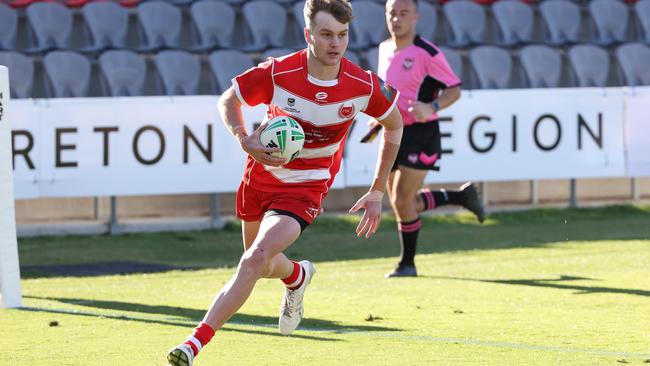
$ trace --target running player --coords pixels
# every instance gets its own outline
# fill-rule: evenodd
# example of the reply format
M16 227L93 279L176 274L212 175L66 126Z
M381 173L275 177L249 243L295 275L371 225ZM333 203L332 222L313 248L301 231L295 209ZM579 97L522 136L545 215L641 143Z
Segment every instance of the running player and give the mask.
M352 18L352 10L348 0L307 0L304 8L306 49L277 59L272 58L234 78L233 84L219 99L219 110L223 121L248 155L245 172L237 194L237 216L242 219L243 244L245 249L235 274L217 295L202 321L187 340L168 352L168 363L174 366L191 366L195 357L221 327L245 303L259 278L279 278L286 286L279 317L279 332L286 335L294 331L302 319L304 292L315 272L314 265L308 261L294 262L281 253L292 244L315 218L340 166L344 143L356 113L363 112L377 119L385 131L374 180L368 192L359 199L350 211L355 212L363 208L364 213L356 230L357 236L370 237L380 224L381 202L391 168L397 154L402 133L402 122L400 114L395 106L398 94L374 74L363 70L343 57L348 44L349 23ZM287 164L280 158L268 154L277 150L260 145L259 136L264 125L248 135L241 112L241 106L253 106L261 103L268 105L267 119L287 114L299 122L305 131L305 145L298 158Z
M405 126L400 148L388 182L387 190L393 210L398 222L398 229L401 246L401 258L396 268L385 277L417 276L414 260L418 235L421 225L419 213L449 204L460 205L468 209L475 214L480 222L484 222L484 211L475 188L471 183L466 183L457 190L440 190L420 189L428 170L440 170L437 165L441 152L441 138L438 120L438 112L454 103L460 96L460 80L453 72L440 49L414 32L418 16L418 0L388 0L386 4L386 21L391 37L379 46L378 75L399 91L400 95L397 105Z

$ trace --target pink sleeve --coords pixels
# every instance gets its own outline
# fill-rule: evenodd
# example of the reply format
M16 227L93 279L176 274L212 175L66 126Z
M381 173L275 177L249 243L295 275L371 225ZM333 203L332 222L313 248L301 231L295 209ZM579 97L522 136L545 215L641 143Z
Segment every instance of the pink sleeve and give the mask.
M448 63L443 53L440 51L434 56L430 57L430 62L427 63L427 74L438 81L445 85L446 88L454 87L460 85L461 81L451 68Z

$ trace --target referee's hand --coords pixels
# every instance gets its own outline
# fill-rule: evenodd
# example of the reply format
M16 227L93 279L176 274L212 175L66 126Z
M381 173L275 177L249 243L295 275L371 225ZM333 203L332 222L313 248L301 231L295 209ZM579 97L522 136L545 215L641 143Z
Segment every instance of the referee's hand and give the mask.
M434 108L430 104L417 101L413 102L414 101L409 101L410 106L408 110L415 118L419 122L425 122L429 120L435 112Z
M255 130L253 134L242 138L240 141L241 148L256 161L265 165L278 167L286 163L286 159L270 154L282 152L280 148L271 148L263 146L260 141L260 137L261 133L266 126L262 125Z

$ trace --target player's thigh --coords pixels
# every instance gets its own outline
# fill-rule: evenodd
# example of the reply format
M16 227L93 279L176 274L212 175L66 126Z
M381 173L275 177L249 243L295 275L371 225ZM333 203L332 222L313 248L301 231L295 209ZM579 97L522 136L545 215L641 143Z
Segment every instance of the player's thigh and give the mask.
M242 220L242 237L243 241L244 249L245 250L249 249L252 245L258 233L262 221L246 221Z
M415 197L419 189L421 188L428 171L426 170L416 169L403 166L399 166L399 167L395 174L394 183L393 194L398 197L403 198L410 198Z
M271 215L263 218L259 226L259 229L252 244L251 248L255 250L259 249L269 260L286 249L297 240L301 233L301 227L297 220L289 216L281 215Z

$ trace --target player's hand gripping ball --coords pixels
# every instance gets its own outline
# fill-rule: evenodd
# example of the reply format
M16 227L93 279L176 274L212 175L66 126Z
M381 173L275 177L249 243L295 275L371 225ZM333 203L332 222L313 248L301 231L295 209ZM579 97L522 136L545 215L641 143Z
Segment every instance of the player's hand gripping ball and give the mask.
M260 135L260 142L264 147L279 148L280 152L271 153L271 155L283 158L288 163L298 157L304 145L305 135L303 130L299 123L289 116L278 116L268 121L265 128Z

